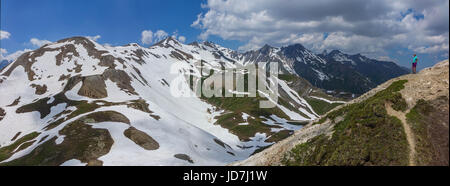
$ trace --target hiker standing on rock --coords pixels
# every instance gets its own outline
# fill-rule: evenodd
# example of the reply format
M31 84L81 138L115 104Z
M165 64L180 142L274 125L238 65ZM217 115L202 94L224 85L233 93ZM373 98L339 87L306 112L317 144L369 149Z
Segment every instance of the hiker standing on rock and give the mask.
M412 68L412 73L415 74L416 74L416 69L418 58L416 55L416 54L413 55L414 59L413 57Z

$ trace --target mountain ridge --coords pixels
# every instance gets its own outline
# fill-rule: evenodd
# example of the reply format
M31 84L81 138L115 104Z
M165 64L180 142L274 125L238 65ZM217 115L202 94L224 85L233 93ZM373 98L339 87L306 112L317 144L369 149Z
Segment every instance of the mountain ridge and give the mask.
M357 98L341 106L336 107L320 118L297 131L291 136L252 156L246 160L229 164L234 165L266 166L271 165L373 165L448 165L449 161L448 147L449 135L448 137L449 83L448 59L432 67L424 69L417 74L410 74L391 79ZM351 119L358 116L352 114L352 107L358 108L359 115L371 118L382 117L391 118L392 122L397 124L381 130L382 133L390 133L386 130L398 130L397 137L387 136L390 140L381 140L374 137L368 137L359 141L361 136L349 136L353 134L368 132L363 128L367 125L374 129L383 126L384 120L361 120L355 126ZM374 108L365 115L363 110L373 108L375 103L381 106L380 110ZM368 141L376 141L377 148L372 149ZM356 146L361 143L363 148ZM320 153L320 157L315 156ZM351 143L354 141L359 144ZM382 146L383 150L379 151ZM366 109L365 105L369 105Z

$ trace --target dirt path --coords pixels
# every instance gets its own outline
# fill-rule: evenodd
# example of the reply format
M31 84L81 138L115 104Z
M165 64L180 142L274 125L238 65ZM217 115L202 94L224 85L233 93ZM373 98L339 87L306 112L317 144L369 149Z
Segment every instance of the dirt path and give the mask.
M410 111L408 110L404 112L397 111L392 108L390 104L386 103L388 104L385 104L386 108L388 114L397 118L400 119L401 122L405 131L406 135L410 150L409 157L409 165L411 166L415 166L416 164L414 158L416 154L415 147L415 139L411 129L409 125L407 124L406 119L405 113L407 113Z

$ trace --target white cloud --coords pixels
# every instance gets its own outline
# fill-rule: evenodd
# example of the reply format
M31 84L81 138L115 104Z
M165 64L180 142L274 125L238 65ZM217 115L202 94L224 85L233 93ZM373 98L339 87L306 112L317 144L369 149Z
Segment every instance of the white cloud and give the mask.
M35 46L40 47L43 45L50 43L51 43L51 41L45 40L41 40L36 38L32 38L31 40L30 38L30 43Z
M184 36L180 36L182 35L178 36L178 30L177 30L172 33L172 37L176 39L182 43L186 42L186 37Z
M157 30L154 35L155 42L159 41L167 37L168 35L169 34L162 30Z
M352 0L346 1L324 0L309 1L271 0L248 0L244 1L238 0L209 0L201 6L206 9L205 13L199 14L191 26L203 30L198 39L206 40L209 36L214 35L226 40L236 40L246 43L238 50L249 50L261 47L265 44L279 46L297 43L301 43L316 52L320 52L325 49L339 49L349 53L358 53L373 54L373 56L383 56L393 48L406 48L427 53L448 51L449 33L449 0L437 0L429 2L421 1L399 0L394 2L387 0Z
M186 37L183 36L179 36L178 39L181 43L184 43L186 41Z
M415 51L419 53L435 53L443 51L445 52L446 50L448 53L449 47L448 43L442 43L444 44L440 44L426 47L418 47L413 49L413 51Z
M0 30L0 40L4 39L8 39L9 38L11 34L9 32L2 30Z
M153 40L153 32L150 30L144 30L143 32L142 30L141 38L141 42L144 44L151 44Z
M376 58L377 60L381 61L396 62L397 64L398 60L396 59L394 59L388 56L380 56Z
M7 53L8 52L4 49L0 49L0 61L5 60L9 61L13 61L15 60L21 55L26 52L30 51L32 50L28 49L20 50L8 55L6 55ZM4 56L5 55L7 56Z
M99 35L95 35L97 36L86 36L87 38L92 40L95 41L96 41L102 37Z
M141 36L141 42L144 44L149 44L159 42L159 41L164 39L170 35L165 31L163 30L158 30L155 32L150 31L152 30L143 30ZM178 33L176 30L174 33L173 31L173 35L172 37L176 39L177 37L181 42L185 42L186 38L184 36L180 36L178 37Z

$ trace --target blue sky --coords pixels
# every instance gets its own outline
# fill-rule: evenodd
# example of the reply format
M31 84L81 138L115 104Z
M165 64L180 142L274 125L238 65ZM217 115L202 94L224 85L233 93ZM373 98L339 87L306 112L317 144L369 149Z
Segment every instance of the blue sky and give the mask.
M393 60L404 66L408 66L412 54L417 53L423 63L418 68L430 66L438 61L448 58L448 0L438 0L426 4L413 0L400 0L396 4L389 1L335 1L324 0L318 1L247 1L231 0L227 2L219 0L82 0L1 0L1 17L0 30L9 33L7 38L2 36L0 46L5 52L1 55L5 56L20 50L38 48L30 40L34 38L39 41L54 41L73 36L100 36L97 42L104 44L122 45L134 42L146 46L150 44L142 44L142 32L147 29L154 33L161 29L169 35L177 34L186 38L186 43L199 40L209 40L229 48L243 50L257 49L267 43L273 46L281 46L296 43L300 43L317 53L323 50L338 49L351 54L359 53L374 58Z

